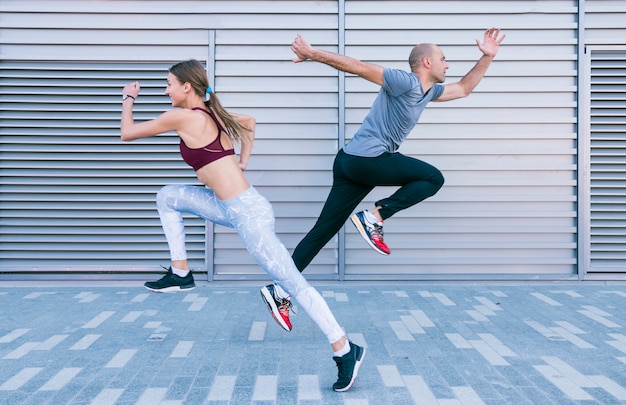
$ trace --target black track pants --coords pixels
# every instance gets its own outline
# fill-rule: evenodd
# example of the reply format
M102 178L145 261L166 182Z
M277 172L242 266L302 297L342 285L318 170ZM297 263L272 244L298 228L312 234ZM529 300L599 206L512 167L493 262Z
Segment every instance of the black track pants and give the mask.
M292 255L297 268L302 272L325 245L340 229L353 212L354 208L360 203L375 186L401 186L398 190L390 196L376 202L376 206L382 207L379 212L383 219L387 219L399 211L412 206L435 194L443 186L444 178L440 171L428 163L397 153L385 153L377 157L359 157L347 154L341 149L336 155L333 167L333 183L329 194L317 222L297 246Z

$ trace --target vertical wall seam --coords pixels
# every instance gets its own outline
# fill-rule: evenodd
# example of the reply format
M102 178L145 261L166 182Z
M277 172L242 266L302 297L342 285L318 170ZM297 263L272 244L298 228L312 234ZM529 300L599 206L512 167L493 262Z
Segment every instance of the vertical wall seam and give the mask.
M345 119L345 72L338 70L338 149L343 147L345 140L345 128L346 124ZM338 5L338 52L345 55L345 0L339 0ZM338 276L341 281L345 280L345 224L340 230L338 236Z
M214 261L215 257L214 251L215 247L215 229L214 224L210 221L206 221L205 236L205 266L207 273L207 281L214 281L215 265ZM208 52L206 60L207 69L207 73L209 84L214 90L216 87L215 83L216 61L215 53L216 43L216 30L208 30Z
M577 126L576 130L577 136L577 178L578 182L577 203L577 270L579 280L584 281L590 262L590 208L590 146L589 121L588 113L589 109L589 83L588 76L590 72L588 58L585 52L585 0L578 0L577 37L577 79Z

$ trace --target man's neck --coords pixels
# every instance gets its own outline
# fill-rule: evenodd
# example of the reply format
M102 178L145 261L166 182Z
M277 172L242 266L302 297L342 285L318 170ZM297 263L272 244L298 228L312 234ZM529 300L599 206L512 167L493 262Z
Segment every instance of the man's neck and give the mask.
M436 82L430 78L429 77L427 73L419 70L415 71L412 72L419 78L421 86L424 93L427 93L434 84Z

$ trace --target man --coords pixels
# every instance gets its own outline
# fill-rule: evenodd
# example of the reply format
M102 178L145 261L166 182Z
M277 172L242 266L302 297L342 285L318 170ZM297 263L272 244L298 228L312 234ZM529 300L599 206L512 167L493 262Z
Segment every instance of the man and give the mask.
M390 249L383 240L383 221L399 211L410 207L435 194L443 185L444 179L440 171L427 163L397 152L399 147L419 120L421 114L430 101L448 101L469 96L482 79L496 54L505 35L500 36L500 29L490 28L485 31L483 41L475 40L482 55L476 64L459 82L443 85L448 67L443 51L435 44L423 43L415 46L409 56L410 72L387 68L348 57L314 48L298 34L290 47L296 56L293 61L297 63L309 59L361 77L379 85L381 89L364 121L351 140L337 153L333 167L333 184L321 213L315 225L297 246L292 255L297 268L302 272L319 252L349 218L367 243L377 252L383 255L390 255ZM291 324L289 320L290 298L279 286L272 284L261 289L261 293L273 316L284 329L291 330ZM354 209L375 186L401 186L393 195L376 202L374 208L350 215Z

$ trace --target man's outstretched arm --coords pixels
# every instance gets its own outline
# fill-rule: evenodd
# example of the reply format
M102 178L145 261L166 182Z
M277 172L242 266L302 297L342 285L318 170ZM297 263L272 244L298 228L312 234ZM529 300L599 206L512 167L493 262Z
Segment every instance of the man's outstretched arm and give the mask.
M328 65L339 70L357 75L367 80L382 86L384 82L383 75L383 67L379 65L364 62L353 58L338 54L313 48L299 33L291 45L291 49L297 56L292 60L297 63L308 59Z
M459 82L444 86L444 91L440 97L436 101L446 101L466 97L470 94L483 78L494 57L496 56L500 44L505 37L504 33L500 38L500 29L490 28L485 31L482 45L479 40L476 40L477 45L483 54L476 64Z

